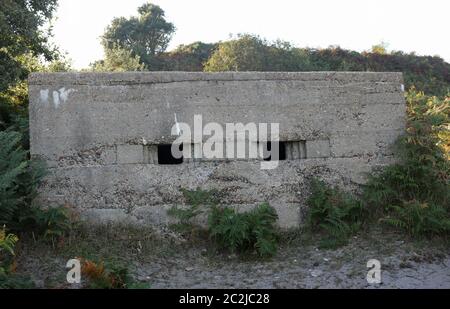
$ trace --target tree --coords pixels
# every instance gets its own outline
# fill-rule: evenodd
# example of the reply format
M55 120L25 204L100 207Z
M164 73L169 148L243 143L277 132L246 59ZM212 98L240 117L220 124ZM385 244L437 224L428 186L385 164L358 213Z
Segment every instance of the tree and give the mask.
M186 45L180 45L175 49L171 51L162 53L158 55L158 59L161 63L160 69L167 71L203 71L203 66L205 62L209 59L212 53L217 46L217 44L213 44L200 42L196 42Z
M388 45L387 43L382 41L381 43L377 44L372 46L371 51L372 53L379 54L383 55L388 53L387 50Z
M21 79L14 84L10 85L6 90L0 93L0 130L3 130L10 126L14 126L16 130L24 132L28 130L27 123L22 122L28 118L28 84L25 79ZM69 59L66 59L64 55L58 55L58 58L50 62L44 63L36 56L31 53L25 53L15 58L21 70L28 73L35 72L65 72L72 71L71 63Z
M107 28L102 37L102 44L105 51L119 47L131 51L134 56L138 56L151 70L155 64L155 56L160 53L165 51L175 30L174 24L166 21L164 12L159 6L147 3L138 8L139 16L127 19L123 17L113 19L112 23Z
M267 53L267 43L258 37L247 34L237 36L239 38L224 42L221 42L216 50L205 64L204 70L212 72L215 71L263 71L265 66Z
M385 72L403 72L405 87L408 89L413 86L417 89L431 95L444 96L450 92L450 64L437 56L419 56L412 53L408 54L396 51L387 52L385 43L373 47L372 51L360 53L356 51L343 49L338 46L332 46L323 49L295 48L288 43L283 41L269 42L256 36L246 34L225 42L220 42L204 66L204 71L362 71Z
M294 48L287 42L281 41L269 42L258 37L248 34L243 34L232 40L220 43L217 48L209 59L205 64L204 71L304 71L311 70L311 66L307 50Z
M2 73L0 76L0 92L5 91L8 87L26 76L28 72L22 68L20 61L16 58L22 54L31 53L35 56L44 56L46 60L50 60L55 56L55 51L50 48L48 43L49 29L45 30L43 28L46 22L51 19L57 5L57 0L2 0L0 3L0 70Z
M93 71L102 72L113 72L136 71L141 71L145 70L145 64L141 63L140 59L138 55L133 56L131 51L116 46L112 48L105 50L105 59L94 62L91 66Z

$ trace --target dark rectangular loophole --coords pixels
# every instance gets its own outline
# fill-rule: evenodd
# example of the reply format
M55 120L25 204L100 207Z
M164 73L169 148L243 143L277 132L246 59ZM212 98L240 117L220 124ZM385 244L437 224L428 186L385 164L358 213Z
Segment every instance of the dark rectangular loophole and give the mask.
M280 142L277 142L279 146L278 148L279 150L279 156L278 160L286 160L286 142L278 141ZM267 150L270 152L272 148L272 143L276 143L274 142L269 141L268 143L267 141ZM270 154L269 156L264 158L263 160L266 161L272 161L272 158Z
M161 144L157 146L158 164L167 165L183 164L183 157L179 158L177 158L173 157L171 149L172 145L170 144ZM181 143L180 147L180 151L184 150L183 149L183 145Z

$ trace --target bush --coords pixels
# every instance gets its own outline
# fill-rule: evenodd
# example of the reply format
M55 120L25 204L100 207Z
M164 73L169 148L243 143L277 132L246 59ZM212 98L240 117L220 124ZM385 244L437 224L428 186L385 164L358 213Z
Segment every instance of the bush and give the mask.
M177 223L172 225L172 228L179 232L184 233L190 232L191 234L195 229L193 219L205 212L205 208L208 209L218 203L217 199L215 198L216 194L216 190L202 190L200 189L192 190L180 189L186 201L189 206L185 208L181 208L177 206L174 206L168 210L168 214L178 219Z
M419 56L412 53L407 54L399 51L388 52L379 46L370 52L359 52L343 49L338 46L332 46L323 49L303 48L294 48L287 42L270 42L254 35L244 34L223 42L219 42L215 48L209 51L210 55L204 65L204 71L315 71L340 71L403 72L406 89L414 86L418 89L432 95L445 96L450 90L450 65L441 58L436 56Z
M197 189L192 191L183 189L182 192L189 206L184 209L177 207L171 208L168 213L176 218L180 221L173 226L177 231L190 232L197 229L192 220L200 214L207 214L208 218L207 232L209 235L220 248L241 253L255 250L260 256L264 257L273 256L276 252L277 242L278 238L275 223L278 217L274 208L266 203L260 205L250 211L243 213L237 213L233 208L219 206L215 190L205 190Z
M411 236L434 235L441 235L450 234L450 217L448 211L443 206L432 204L430 205L425 202L419 202L414 200L404 202L399 205L391 205L389 211L385 217L381 219L381 221L396 228L404 230Z
M211 236L221 248L225 248L235 252L243 252L251 250L256 250L259 255L263 257L269 257L275 255L277 250L277 234L275 224L278 217L275 209L267 203L263 203L252 210L244 213L237 213L234 209L226 207L213 207L209 217L209 221L208 228Z
M448 224L450 219L450 163L449 159L450 141L450 131L449 124L450 104L449 97L442 99L426 96L422 93L411 90L407 96L408 118L406 135L397 142L397 155L400 161L386 168L380 173L371 176L364 189L363 197L368 206L381 217L381 221L405 230L411 235L420 236L435 234L449 234Z
M20 133L12 130L0 131L0 225L6 225L11 230L15 232L27 232L32 231L49 239L54 240L55 237L60 237L71 227L69 216L65 208L55 208L43 209L40 207L32 206L32 201L36 197L38 184L45 174L45 167L42 162L34 160L28 160L28 151L24 150L22 144L22 137Z
M335 247L346 243L349 236L358 230L364 220L375 219L389 226L402 230L415 237L438 235L450 236L450 130L449 126L450 104L450 97L442 99L425 95L413 89L407 93L407 133L396 142L396 154L399 162L384 168L381 172L372 174L363 189L362 199L358 200L335 189L327 187L324 183L314 180L312 184L312 193L307 202L310 208L309 219L309 225L312 230L318 230L326 234L321 243L321 247Z
M321 181L314 179L311 182L311 194L307 201L307 205L309 206L308 225L311 230L320 232L324 234L319 246L323 248L331 248L346 244L349 237L360 229L366 213L363 206L363 203L352 196L335 188L331 188Z
M21 194L25 188L21 187L21 175L26 174L29 170L29 163L27 160L27 152L22 149L20 145L21 141L21 136L18 132L10 131L0 131L0 216L0 225L5 225L6 223L9 227L17 218L17 212L23 205L26 197Z

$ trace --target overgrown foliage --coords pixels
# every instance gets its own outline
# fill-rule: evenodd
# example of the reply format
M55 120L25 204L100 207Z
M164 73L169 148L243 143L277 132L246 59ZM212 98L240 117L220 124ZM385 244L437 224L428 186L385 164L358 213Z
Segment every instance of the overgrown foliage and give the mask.
M267 203L262 204L249 211L241 213L230 207L219 206L216 196L216 190L189 190L183 189L182 191L188 204L186 208L174 207L169 211L169 215L171 215L178 219L178 224L174 225L177 231L181 231L185 233L199 228L192 220L202 214L207 216L208 220L207 229L208 236L221 248L240 253L256 251L261 257L269 257L275 255L277 248L278 234L275 224L278 217L274 208Z
M438 235L447 238L450 234L450 140L450 98L446 97L442 99L432 96L427 96L413 89L407 93L407 133L399 139L396 146L397 163L386 167L382 170L369 176L369 180L363 189L361 200L345 199L341 193L316 182L312 186L312 194L309 200L311 227L319 227L332 236L333 242L337 245L345 243L345 239L361 224L362 220L375 220L405 232L413 237L426 237Z
M402 229L415 236L437 234L450 235L450 145L450 97L442 99L427 96L420 92L413 90L407 94L407 133L398 141L397 150L399 162L386 168L380 173L373 175L365 187L363 198L370 208L383 216L382 221L389 224Z
M426 203L415 200L405 201L399 204L389 206L386 216L381 218L381 222L388 224L396 228L404 230L412 236L435 235L450 235L450 219L449 210L440 205Z
M334 248L347 243L349 237L355 233L360 229L366 214L364 208L363 203L349 194L328 186L323 182L316 179L311 180L311 193L307 203L309 207L308 224L311 230L322 233L324 237L321 241L320 247L325 248Z
M70 63L54 48L48 42L50 35L50 27L44 28L45 24L49 22L56 8L57 0L37 0L29 1L8 0L0 2L0 69L2 73L0 77L0 225L6 225L11 232L20 235L31 231L36 236L41 236L53 242L67 229L68 218L63 210L59 208L44 210L39 207L32 206L32 200L36 197L37 185L46 172L42 162L29 159L28 107L28 89L26 79L29 73L40 71L49 71L53 72L70 70ZM0 270L0 288L22 288L33 287L29 280L15 274L11 265ZM17 239L8 234L1 240L3 249L8 248L11 257L13 244Z
M21 136L19 132L9 131L0 131L0 145L3 145L0 149L0 225L7 224L10 228L14 228L20 222L28 203L34 196L34 184L40 176L35 174L40 170L33 168L27 158L28 153L21 147Z
M186 233L192 233L197 230L194 222L193 221L195 218L204 213L210 208L218 204L218 202L216 197L217 191L213 189L211 190L199 190L201 189L193 190L181 189L181 193L182 192L188 206L186 207L173 206L173 207L169 209L168 214L174 217L179 221L171 226L179 232Z
M19 232L31 231L53 241L56 237L61 237L71 226L69 216L65 208L52 208L44 209L32 206L32 201L36 196L38 183L45 174L45 167L41 162L27 160L28 152L24 150L21 144L22 138L19 132L7 130L5 131L0 131L0 165L0 225L6 225L11 230Z
M51 207L46 209L37 208L29 219L35 222L39 235L41 235L46 239L55 242L55 240L61 239L73 228L75 223L70 214L68 209L64 207Z
M338 46L333 46L321 49L301 48L296 48L287 42L280 41L270 42L253 35L244 34L230 40L219 43L204 66L204 71L332 71L346 71L403 72L406 86L408 89L413 86L427 94L441 96L446 95L450 90L450 65L441 58L436 56L418 56L413 53L407 54L399 51L387 52L385 48L374 46L371 51L359 52L343 49Z
M269 257L275 255L277 250L277 244L278 236L276 230L275 224L278 217L275 209L267 203L264 203L247 212L241 213L236 212L233 208L227 207L213 207L209 216L208 227L211 238L215 240L220 247L236 252L246 252L255 250L261 257Z

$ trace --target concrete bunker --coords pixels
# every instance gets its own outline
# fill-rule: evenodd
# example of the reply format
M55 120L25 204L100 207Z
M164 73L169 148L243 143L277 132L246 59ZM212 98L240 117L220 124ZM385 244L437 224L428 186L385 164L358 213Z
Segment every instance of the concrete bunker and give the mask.
M355 190L365 182L366 173L395 161L391 146L405 128L405 107L402 73L345 72L302 72L284 73L262 72L222 73L156 72L130 73L34 73L29 77L31 154L46 161L50 172L41 186L37 201L45 205L59 205L68 204L74 207L88 220L98 223L106 221L125 221L133 224L166 225L170 220L165 213L169 207L183 203L181 188L218 189L222 204L246 209L262 202L269 202L278 211L280 227L295 227L302 223L309 180L314 176L348 190ZM171 133L175 119L193 126L195 115L203 115L204 123L278 123L280 158L277 168L265 170L260 168L260 162L272 159L265 154L256 159L204 159L174 158L168 150L175 138ZM255 140L257 147L271 148L273 141ZM194 151L199 144L193 143L190 148ZM203 136L200 143L207 142Z

